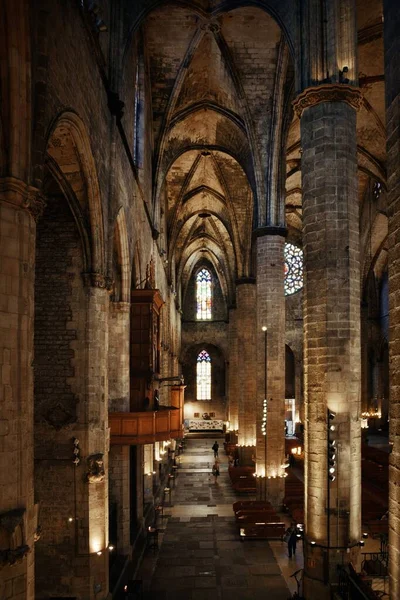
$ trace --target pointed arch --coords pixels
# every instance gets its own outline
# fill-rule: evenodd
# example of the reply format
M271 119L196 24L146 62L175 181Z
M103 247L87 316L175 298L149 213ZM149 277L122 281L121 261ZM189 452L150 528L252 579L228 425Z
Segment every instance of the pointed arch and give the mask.
M93 273L105 274L105 256L104 233L102 205L96 167L86 126L80 117L72 111L65 111L55 119L51 126L47 137L46 154L54 160L65 179L70 182L70 187L77 197L82 207L87 210L90 230L91 262L90 268ZM71 169L75 169L75 177L71 178Z

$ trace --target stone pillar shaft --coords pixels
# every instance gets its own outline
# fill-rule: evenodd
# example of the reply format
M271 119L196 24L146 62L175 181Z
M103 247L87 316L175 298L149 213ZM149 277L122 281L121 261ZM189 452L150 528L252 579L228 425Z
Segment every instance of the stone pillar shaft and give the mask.
M229 314L229 413L230 431L237 431L239 426L239 417L238 413L239 407L239 395L240 391L239 386L238 361L238 347L237 324L237 318L236 313L237 309L230 309Z
M27 207L27 197L22 182L0 180L0 366L0 513L4 514L11 510L22 509L22 544L29 547L30 553L16 565L3 567L0 574L0 598L26 598L30 600L34 599L34 531L36 527L35 516L33 474L33 377L32 373L33 343L35 232L35 221L23 206Z
M129 411L129 387L130 383L129 370L129 340L130 304L121 302L117 303L111 302L110 306L109 325L108 380L109 392L109 408L110 412ZM130 455L129 446L114 446L110 448L109 461L109 484L110 502L116 505L117 539L110 539L111 543L116 544L116 549L119 554L127 555L130 551L130 487L129 483Z
M87 486L88 504L88 519L89 551L91 555L90 566L90 579L88 574L88 581L93 580L103 591L108 591L108 554L106 550L108 546L108 456L109 443L108 430L108 380L107 376L109 299L107 290L101 287L89 287L88 293L87 328L88 364L86 395L86 438L87 450L89 455L100 453L104 455L105 479L98 483L92 483ZM96 598L96 593L90 585L88 598ZM101 556L94 554L99 546L103 551Z
M400 254L399 232L400 228L400 166L399 162L400 148L400 65L399 61L400 45L399 31L400 23L400 7L398 3L384 0L385 79L387 143L387 177L389 232L388 244L389 250L389 298L390 332L389 336L390 402L389 412L390 418L390 440L393 444L389 467L389 562L390 598L394 600L400 596L400 500L398 483L400 479L400 316L399 294L400 290L399 260Z
M306 108L301 117L304 257L305 269L304 314L305 407L305 516L306 524L305 559L305 596L310 597L328 597L329 591L324 585L337 579L336 563L354 561L360 534L361 521L360 424L360 303L359 232L356 133L356 111L345 102L327 101ZM336 464L336 480L328 484L327 453L328 409L335 412ZM313 540L319 545L314 548L309 545ZM350 553L346 552L349 547L354 547Z
M257 367L256 360L256 287L253 283L241 283L237 287L237 310L236 314L237 324L238 364L237 368L240 390L238 416L239 427L238 444L255 447L256 437L256 409L257 387L256 371Z
M283 479L284 471L282 467L285 459L285 437L284 424L285 402L285 321L284 272L284 236L266 233L257 238L257 329L256 337L257 343L257 446L256 465L258 474L264 475L266 466L267 484L267 497L277 507L282 503L284 490ZM266 457L265 459L265 437L262 432L263 406L266 388L268 404L267 422ZM267 332L262 331L262 327L267 327Z
M129 303L119 302L118 303L110 302L109 327L108 375L109 399L109 410L112 412L125 411L129 411L129 388L130 384L129 371L129 337L130 307Z

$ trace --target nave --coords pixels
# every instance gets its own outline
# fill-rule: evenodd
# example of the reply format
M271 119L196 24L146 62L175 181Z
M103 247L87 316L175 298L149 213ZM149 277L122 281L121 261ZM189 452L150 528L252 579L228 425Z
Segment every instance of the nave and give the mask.
M251 496L236 495L232 490L228 475L228 460L223 450L223 438L217 438L219 445L220 476L215 484L211 472L214 460L211 447L215 438L210 437L196 438L188 437L184 452L180 458L180 465L175 482L171 487L171 502L165 504L163 517L159 516L156 525L158 529L158 548L148 548L137 578L142 581L144 600L203 600L208 597L217 600L264 600L267 595L274 600L286 600L297 588L291 574L303 566L302 544L298 544L296 556L289 559L286 544L279 540L254 540L240 541L238 528L233 515L232 503L239 499L252 499ZM287 516L283 515L283 519L289 523Z

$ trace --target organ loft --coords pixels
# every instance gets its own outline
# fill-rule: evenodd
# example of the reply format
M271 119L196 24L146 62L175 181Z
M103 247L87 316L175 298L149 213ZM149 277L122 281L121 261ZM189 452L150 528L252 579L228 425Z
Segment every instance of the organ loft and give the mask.
M141 600L350 599L400 599L400 5L398 0L3 0L0 4L0 600Z

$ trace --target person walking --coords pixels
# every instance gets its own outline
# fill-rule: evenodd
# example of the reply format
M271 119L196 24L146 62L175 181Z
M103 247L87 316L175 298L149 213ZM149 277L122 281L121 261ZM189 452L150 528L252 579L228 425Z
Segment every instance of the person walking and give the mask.
M219 445L217 441L215 441L215 442L212 447L212 448L214 452L214 458L218 458Z
M220 475L219 466L219 464L217 460L215 460L215 462L212 468L212 475L214 476L214 480L216 484L217 483L219 475Z
M285 531L284 541L286 541L288 545L288 555L290 559L296 552L297 534L297 526L295 522L292 522L289 528Z

